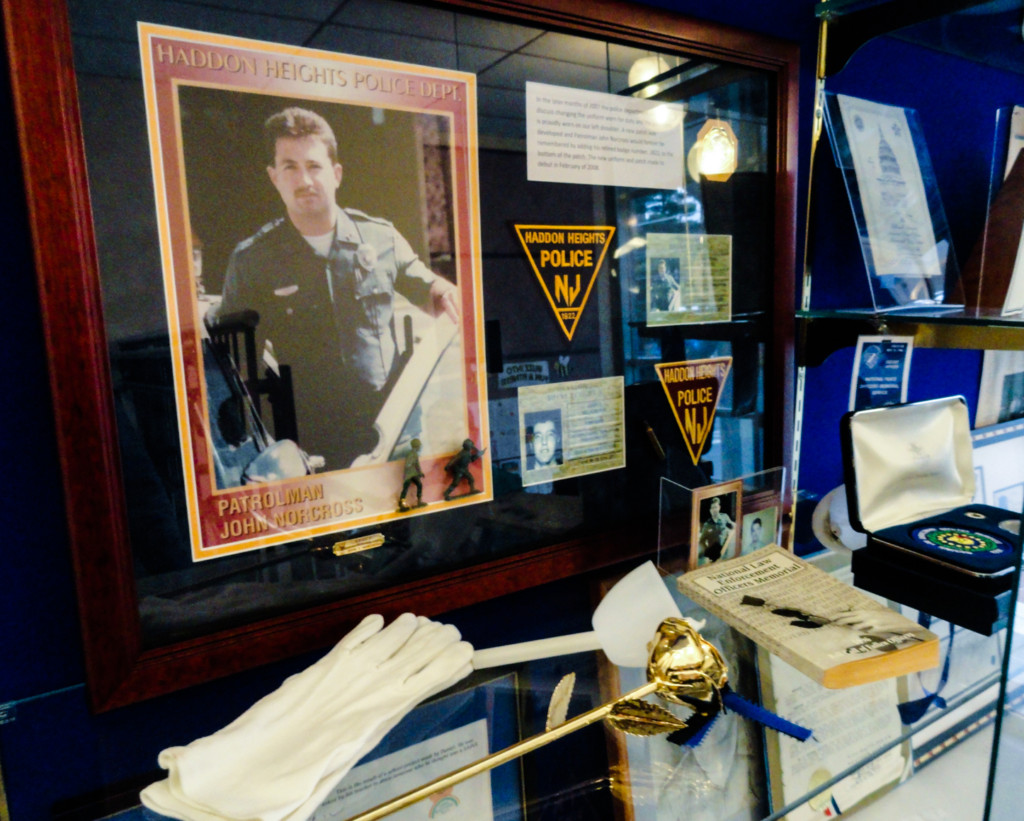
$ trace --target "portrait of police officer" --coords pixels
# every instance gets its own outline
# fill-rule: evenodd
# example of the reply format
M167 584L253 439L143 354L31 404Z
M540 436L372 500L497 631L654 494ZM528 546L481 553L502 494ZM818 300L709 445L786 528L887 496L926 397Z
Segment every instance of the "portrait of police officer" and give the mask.
M250 309L259 315L256 331L257 354L266 363L291 367L299 446L309 454L324 457L326 470L347 469L355 458L370 451L377 440L372 425L389 395L399 351L395 319L396 292L430 316L459 321L457 287L424 264L408 242L389 220L339 205L335 199L344 179L337 140L331 125L320 114L301 107L289 107L270 116L264 124L267 178L280 197L285 212L233 248L227 266L218 318Z

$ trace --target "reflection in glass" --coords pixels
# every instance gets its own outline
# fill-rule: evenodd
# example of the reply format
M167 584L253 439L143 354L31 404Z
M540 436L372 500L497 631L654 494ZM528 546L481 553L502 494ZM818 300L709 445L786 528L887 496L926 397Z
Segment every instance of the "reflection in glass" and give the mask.
M473 73L476 77L481 243L488 407L468 410L488 414L493 475L495 502L272 548L194 565L189 561L166 317L133 6L71 3L73 37L108 337L111 343L121 446L144 639L152 647L239 624L575 538L593 538L633 527L664 477L691 487L764 467L765 372L771 337L775 112L773 74L700 57L587 38L430 7L377 0L350 0L340 12L307 3L280 16L270 4L206 3L201 21L193 5L155 0L146 7L149 22ZM694 181L669 189L530 182L526 177L524 85L527 81L664 102L682 121L684 155L708 120L728 120L739 144L735 170L727 182ZM519 386L622 376L625 387L625 468L523 489L517 396ZM732 236L732 322L647 328L648 234ZM615 237L572 340L567 342L509 226L524 223L614 226ZM734 357L707 450L694 466L654 372L653 363L714 356ZM387 460L401 464L413 438L446 427L447 395L441 388L420 395ZM243 124L211 116L207 106L195 105L188 114L223 137L209 140L214 161L238 162L237 137ZM219 292L227 253L203 236L201 261L204 299ZM380 530L384 544L363 553L333 558L331 543ZM236 190L206 191L195 207L234 214ZM372 141L394 112L371 112L359 138ZM259 423L243 414L237 442L251 438ZM431 265L450 265L444 246L434 244ZM443 142L423 139L418 150L437 154ZM122 128L109 128L109 112L115 110ZM260 411L269 425L272 410L265 401ZM438 226L421 228L429 243ZM416 185L433 187L426 171Z

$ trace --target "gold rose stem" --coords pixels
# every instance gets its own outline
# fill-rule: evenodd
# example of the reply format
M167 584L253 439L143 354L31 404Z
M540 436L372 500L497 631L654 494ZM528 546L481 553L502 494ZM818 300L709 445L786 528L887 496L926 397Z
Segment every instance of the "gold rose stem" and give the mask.
M606 717L619 702L641 698L656 691L660 684L654 680L612 701L582 714L550 730L531 737L439 778L352 818L348 821L376 821L445 789L483 772L501 765L572 733Z

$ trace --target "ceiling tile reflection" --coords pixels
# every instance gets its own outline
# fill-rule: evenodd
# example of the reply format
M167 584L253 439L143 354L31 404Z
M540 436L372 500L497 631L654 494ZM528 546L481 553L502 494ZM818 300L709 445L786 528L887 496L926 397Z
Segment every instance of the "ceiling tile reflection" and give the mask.
M522 47L543 34L541 29L514 24L476 18L466 15L458 15L456 19L457 38L459 43L494 48L506 51L512 51Z
M457 69L455 51L449 43L424 37L330 25L318 34L309 45L323 50L449 69Z
M531 55L596 67L606 68L606 49L604 43L573 36L555 33L547 33L525 46L522 51Z
M258 39L298 43L313 33L319 25L320 18L289 13L266 14L249 8L242 10L232 8L222 0L215 2L165 2L161 0L107 0L103 3L72 0L69 4L73 34L137 42L137 22L141 21L202 31L221 32ZM302 4L290 4L277 6L286 10L301 8L308 13Z
M520 54L513 54L485 72L480 78L487 83L510 88L522 89L527 81L542 78L545 83L569 86L585 90L608 91L608 75L603 66L597 67Z
M455 13L447 11L408 4L394 0L350 0L334 4L339 8L330 21L334 25L402 34L413 34L450 43L455 42Z
M588 90L617 93L629 85L628 72L636 60L655 54L649 50L591 40L582 37L543 31L534 27L477 18L467 14L414 5L398 0L309 0L287 3L271 0L70 0L77 70L108 76L139 77L137 20L343 53L476 73L479 81L481 115L520 121L523 110L522 90L527 79ZM675 65L679 59L665 55L668 65Z

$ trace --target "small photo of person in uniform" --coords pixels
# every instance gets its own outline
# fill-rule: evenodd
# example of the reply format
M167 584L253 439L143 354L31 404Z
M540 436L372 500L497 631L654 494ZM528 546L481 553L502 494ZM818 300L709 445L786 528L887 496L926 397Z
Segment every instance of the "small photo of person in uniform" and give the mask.
M695 520L690 564L691 569L737 555L737 547L740 541L737 519L740 513L740 492L738 488L734 490L718 485L696 490L693 503Z
M680 283L678 269L678 260L667 258L658 258L651 261L651 269L648 286L649 300L649 311L657 311L661 312L676 311L680 309Z

